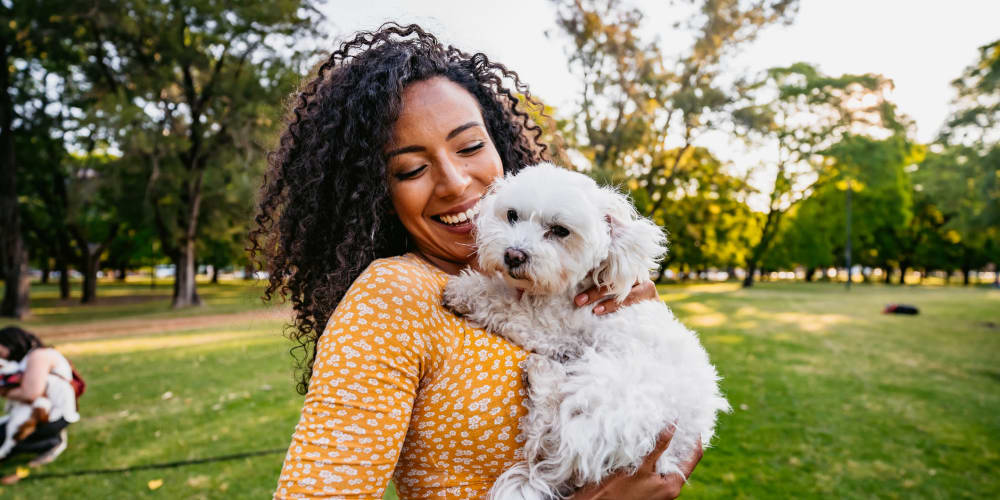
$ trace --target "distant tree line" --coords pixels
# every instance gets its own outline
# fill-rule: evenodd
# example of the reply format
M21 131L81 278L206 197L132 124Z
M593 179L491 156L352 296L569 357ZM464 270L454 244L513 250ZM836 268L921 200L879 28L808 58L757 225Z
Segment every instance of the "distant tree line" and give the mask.
M175 266L173 305L177 307L199 304L194 275L198 264L223 266L248 264L243 245L253 208L253 195L262 175L265 154L281 122L283 101L294 88L311 53L296 46L301 40L315 37L315 10L309 2L215 2L211 0L76 2L42 1L1 3L0 52L4 68L0 96L0 158L0 260L6 289L0 315L20 317L27 313L28 265L42 270L44 280L52 269L59 272L61 297L69 297L68 271L73 268L83 274L82 302L95 300L98 268L115 268L122 277L127 270L167 260Z
M658 41L641 38L643 13L621 1L554 0L562 33L569 42L570 71L581 80L575 108L560 111L571 118L555 123L570 150L582 155L593 177L627 187L641 212L665 226L671 249L660 270L676 269L683 275L711 270L744 270L744 286L752 286L756 273L801 268L809 281L821 270L853 264L882 271L885 281L896 275L901 283L908 270L962 272L967 284L972 272L1000 263L1000 40L980 48L980 57L953 84L958 93L952 117L933 145L913 141L913 125L888 97L892 82L878 74L825 75L809 63L799 63L753 75L726 74L723 63L767 25L790 22L798 6L795 0L678 2L673 5L691 8L686 22L673 27L690 31L692 44L678 54L665 54ZM745 145L756 163L725 164L697 143L701 136L722 132ZM847 203L852 207L848 237Z
M823 270L850 262L902 278L909 270L971 273L1000 263L1000 40L980 49L980 57L953 83L958 95L950 121L933 144L915 143L911 124L889 98L892 83L878 74L825 75L808 62L755 74L733 74L728 62L765 27L793 21L797 0L682 0L671 3L682 21L668 28L691 34L691 46L668 53L656 38L644 37L643 13L620 0L551 0L556 10L557 38L567 44L569 69L580 81L575 104L567 109L529 109L559 148L559 161L585 163L591 176L627 188L640 210L666 228L672 245L660 270L689 275L711 270L745 271L744 285L752 286L756 273L801 268L809 280ZM316 53L302 49L318 38L316 9L309 0L285 2L215 2L211 0L79 2L0 2L0 54L4 67L0 89L0 263L5 288L0 315L18 317L28 312L29 268L58 273L61 297L69 298L69 270L83 274L82 302L95 301L99 269L112 269L122 278L131 269L167 262L175 267L173 303L176 308L199 304L194 276L198 265L250 267L243 246L267 152L281 124L284 102ZM751 160L721 161L701 140L715 133L745 147ZM847 203L852 213L848 239Z

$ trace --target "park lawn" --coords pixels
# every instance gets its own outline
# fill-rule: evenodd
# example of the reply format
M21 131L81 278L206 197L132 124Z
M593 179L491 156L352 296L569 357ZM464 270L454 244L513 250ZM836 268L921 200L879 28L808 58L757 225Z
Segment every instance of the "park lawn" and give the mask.
M199 279L198 291L204 303L203 307L171 310L172 282L160 280L151 288L148 278L131 277L126 282L104 279L98 282L96 303L81 307L79 302L81 294L81 283L77 281L71 282L71 299L59 300L58 286L53 283L43 285L36 283L31 286L30 317L16 323L28 328L42 326L81 323L103 320L146 318L152 321L164 318L186 317L217 314L228 314L266 308L261 299L261 288L266 282L254 280L231 280L213 284Z
M697 330L724 379L722 385L735 411L720 418L717 437L684 492L684 498L868 498L917 497L921 498L1000 497L1000 291L985 288L857 286L849 293L832 284L764 283L748 291L728 283L661 287L662 296L687 325ZM81 401L83 420L70 428L70 448L55 462L34 472L20 483L0 489L2 498L264 498L271 494L302 400L294 391L289 342L280 336L282 321L234 314L232 324L142 335L69 341L57 344L88 379L88 391ZM248 453L261 455L160 469L64 477L44 477L89 469L120 468ZM918 317L886 316L879 313L885 302L912 302L922 309ZM165 318L191 313L165 311L166 302L138 309L140 317ZM256 293L244 284L219 285L218 298L224 302L229 287L243 287L243 298ZM85 322L86 308L67 306L71 311L57 313ZM233 306L212 303L213 286L202 287L209 308ZM26 456L0 465L0 473L10 473ZM50 318L41 313L28 323L49 324Z

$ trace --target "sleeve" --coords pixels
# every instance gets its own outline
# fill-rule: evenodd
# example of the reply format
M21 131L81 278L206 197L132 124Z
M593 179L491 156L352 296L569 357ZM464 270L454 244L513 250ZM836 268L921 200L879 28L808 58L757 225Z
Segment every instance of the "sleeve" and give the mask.
M319 341L308 392L284 462L274 498L349 498L380 499L397 462L424 367L425 346L420 332L427 320L428 310L412 302L417 294L408 290L420 281L403 267L375 261L353 284L332 315Z

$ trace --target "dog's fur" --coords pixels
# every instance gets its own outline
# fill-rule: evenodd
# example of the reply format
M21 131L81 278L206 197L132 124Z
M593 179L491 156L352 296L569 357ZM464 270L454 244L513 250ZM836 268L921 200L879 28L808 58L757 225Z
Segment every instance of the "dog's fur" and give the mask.
M586 176L543 163L495 182L482 200L475 224L479 271L467 270L447 282L443 298L446 306L488 330L505 337L530 352L524 366L529 388L529 414L521 425L524 441L524 460L505 472L493 486L490 499L542 499L566 497L582 485L596 483L617 470L634 471L653 449L660 432L677 425L669 445L656 464L659 474L680 473L679 465L690 458L699 440L706 447L714 432L716 412L730 410L716 383L719 378L695 334L681 324L662 301L644 301L598 317L588 308L575 308L574 297L594 285L609 286L617 301L625 299L636 280L648 279L649 271L665 251L666 240L658 225L638 215L625 196L612 189L600 187ZM522 265L504 262L509 248L528 257ZM570 233L559 237L559 225Z
M0 423L6 422L6 435L2 445L0 445L0 459L6 458L17 443L32 434L37 427L48 422L52 408L52 401L44 395L35 399L33 403L25 403L20 401L8 399L5 405L5 415L0 418ZM21 368L17 362L0 359L0 375L7 375L19 372Z

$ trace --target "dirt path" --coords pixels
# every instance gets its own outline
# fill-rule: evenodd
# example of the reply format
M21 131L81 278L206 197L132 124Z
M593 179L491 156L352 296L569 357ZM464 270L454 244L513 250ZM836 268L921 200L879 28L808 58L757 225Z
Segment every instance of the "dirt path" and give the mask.
M32 332L39 336L45 343L67 342L101 338L134 336L155 333L164 333L210 327L252 323L264 321L285 320L290 318L288 309L277 307L268 309L226 314L215 314L175 317L129 318L57 325L37 326L31 328Z

